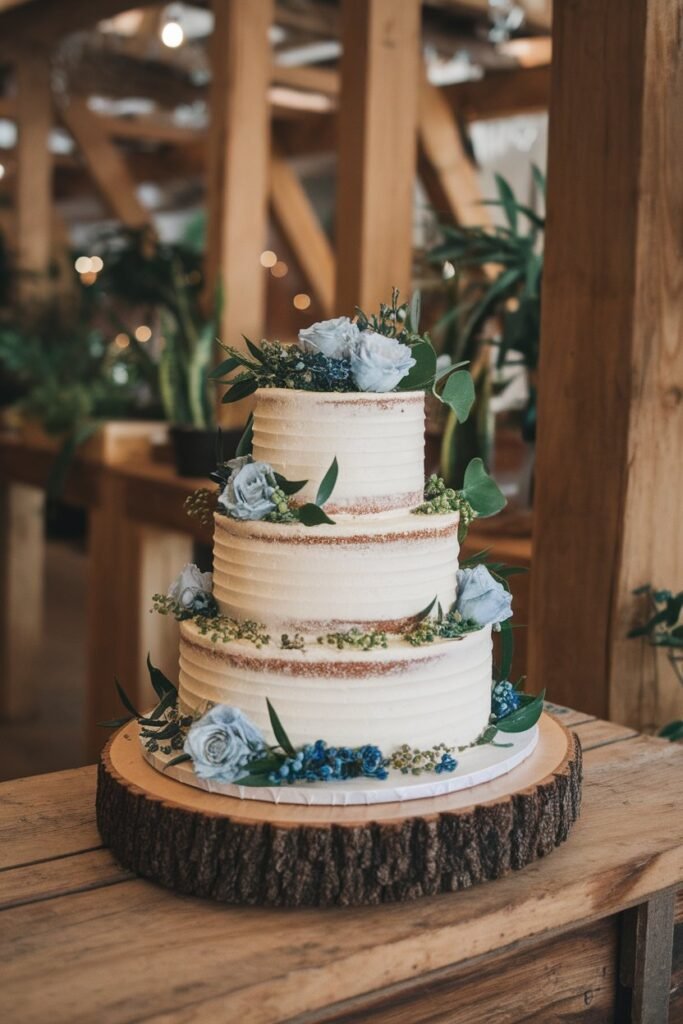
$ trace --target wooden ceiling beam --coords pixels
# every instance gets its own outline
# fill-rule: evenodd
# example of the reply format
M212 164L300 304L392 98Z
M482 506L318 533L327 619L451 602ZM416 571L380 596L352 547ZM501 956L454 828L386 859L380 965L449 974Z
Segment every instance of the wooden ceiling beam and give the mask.
M490 73L480 79L442 87L441 90L461 117L468 121L483 120L513 116L524 113L547 110L550 96L550 65Z

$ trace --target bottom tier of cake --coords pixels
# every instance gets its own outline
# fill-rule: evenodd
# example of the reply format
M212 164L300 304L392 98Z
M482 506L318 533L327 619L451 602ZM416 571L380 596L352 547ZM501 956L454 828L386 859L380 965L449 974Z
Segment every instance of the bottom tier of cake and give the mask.
M399 637L389 637L386 646L370 650L342 649L312 639L301 649L281 649L272 643L259 647L245 640L222 641L202 632L193 621L181 625L180 653L179 706L182 711L195 714L213 703L238 707L254 723L269 743L275 742L265 701L270 701L296 747L321 739L338 746L377 745L387 755L404 744L424 750L442 742L451 747L465 747L475 742L489 723L491 705L492 646L490 625L457 639L440 640L415 648Z

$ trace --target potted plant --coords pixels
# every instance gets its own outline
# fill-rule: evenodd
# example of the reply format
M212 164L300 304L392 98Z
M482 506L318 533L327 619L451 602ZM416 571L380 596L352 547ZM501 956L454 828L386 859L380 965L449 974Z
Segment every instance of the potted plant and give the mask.
M540 305L543 258L542 242L545 225L544 217L516 198L508 182L496 174L498 197L485 203L500 207L505 215L506 225L493 227L442 225L443 241L429 252L431 263L452 266L452 276L447 285L451 307L440 322L446 333L446 347L454 363L466 358L471 365L477 392L477 411L470 421L468 436L462 437L462 427L447 422L442 451L442 474L449 479L457 476L459 463L466 464L473 451L485 457L490 440L492 396L497 407L520 408L522 437L533 446L536 430L536 382L540 336ZM545 191L545 180L538 167L532 167L535 186L542 195ZM461 458L457 445L469 449ZM495 359L488 358L492 347L495 351ZM520 370L527 382L520 380Z

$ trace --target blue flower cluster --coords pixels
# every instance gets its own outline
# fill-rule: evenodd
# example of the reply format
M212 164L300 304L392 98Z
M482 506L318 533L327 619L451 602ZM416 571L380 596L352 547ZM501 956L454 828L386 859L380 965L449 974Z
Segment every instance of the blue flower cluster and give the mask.
M497 683L492 692L492 714L498 719L503 718L519 708L521 702L520 695L509 681L505 680Z
M450 754L444 753L439 763L435 767L435 772L439 774L449 772L453 772L457 767L458 761Z
M376 746L368 745L353 749L346 747L329 747L320 739L314 744L305 746L292 757L287 757L277 772L270 775L270 781L277 784L304 781L311 782L341 780L362 776L385 780L388 774L385 765L385 758Z

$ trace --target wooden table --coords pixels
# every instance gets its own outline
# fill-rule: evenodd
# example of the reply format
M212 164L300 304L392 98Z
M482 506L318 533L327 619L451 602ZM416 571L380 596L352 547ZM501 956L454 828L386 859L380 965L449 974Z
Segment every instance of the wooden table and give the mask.
M585 749L584 812L565 846L523 871L464 892L398 905L341 910L280 911L228 907L176 895L124 873L101 846L94 822L94 767L3 784L0 794L0 1018L14 1024L119 1024L123 1022L266 1024L272 1022L359 1024L554 1024L595 1024L609 1021L665 1024L670 993L670 1021L683 1021L683 904L679 903L673 976L671 955L676 890L683 887L683 751L678 747L566 709L558 717L578 731Z

